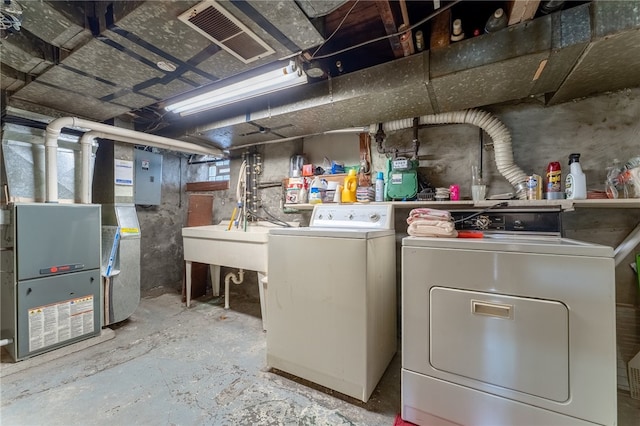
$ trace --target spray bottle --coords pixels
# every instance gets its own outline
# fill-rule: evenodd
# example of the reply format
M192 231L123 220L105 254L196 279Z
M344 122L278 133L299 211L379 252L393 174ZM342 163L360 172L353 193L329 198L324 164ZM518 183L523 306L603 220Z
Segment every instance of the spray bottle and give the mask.
M570 171L565 180L565 191L567 199L586 199L586 177L582 170L579 162L580 154L578 153L572 153L569 157L569 161Z
M383 172L379 172L378 171L377 176L375 183L375 200L376 202L380 202L384 201L384 179Z

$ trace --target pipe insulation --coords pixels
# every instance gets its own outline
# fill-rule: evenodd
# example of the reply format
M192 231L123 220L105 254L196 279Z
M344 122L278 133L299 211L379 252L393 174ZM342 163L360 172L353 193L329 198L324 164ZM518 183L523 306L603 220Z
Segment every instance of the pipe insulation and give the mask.
M499 171L514 187L518 198L526 199L525 184L527 175L514 163L510 132L506 126L497 118L485 111L474 109L420 116L418 125L459 124L470 124L479 127L487 133L493 141L496 165ZM414 126L414 118L409 118L382 123L382 128L386 133L410 128ZM378 125L371 124L368 131L373 135L378 129Z
M190 153L200 153L216 155L222 155L221 151L216 148L207 148L199 145L118 127L74 117L64 117L53 120L47 127L45 138L45 170L46 192L46 202L53 203L58 203L57 170L57 157L58 139L63 128L68 127L87 129L103 133L104 137L128 143L151 146ZM89 170L89 164L84 164L90 157L91 153L83 152L82 157L83 161L82 170L83 174ZM90 149L91 145L90 138L84 142L84 149ZM83 190L81 196L85 198L88 191ZM83 187L89 179L83 179Z

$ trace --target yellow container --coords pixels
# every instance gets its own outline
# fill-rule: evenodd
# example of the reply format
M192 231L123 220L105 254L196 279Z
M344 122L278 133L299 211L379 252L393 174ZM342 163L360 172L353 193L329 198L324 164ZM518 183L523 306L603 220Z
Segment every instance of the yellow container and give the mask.
M341 198L341 202L346 203L352 203L356 202L357 198L356 196L357 184L358 179L357 178L356 172L354 169L350 169L348 174L345 178Z

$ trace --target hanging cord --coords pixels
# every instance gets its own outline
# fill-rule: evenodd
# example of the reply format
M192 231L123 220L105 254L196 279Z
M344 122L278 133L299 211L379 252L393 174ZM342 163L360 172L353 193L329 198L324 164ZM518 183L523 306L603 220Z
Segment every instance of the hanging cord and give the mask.
M342 26L344 22L349 15L355 7L358 4L359 0L355 0L354 4L352 6L349 10L345 15L341 21L331 35L326 39L324 41L314 52L311 56L313 59L315 56L321 48L325 46L325 45L338 31Z
M252 218L259 220L266 221L279 226L284 227L291 227L291 225L275 216L268 211L262 205L261 209L266 213L268 217L264 217L260 216L255 212L251 210L248 211Z
M329 54L317 56L313 55L311 59L323 59L331 57L336 55L342 53L373 43L393 37L399 36L419 26L432 19L441 13L449 9L456 4L462 0L456 0L451 3L447 5L440 8L436 11L414 24L398 32L384 36L383 36L351 46Z
M480 215L486 212L495 208L507 207L508 206L508 202L501 202L488 207L478 212L477 212L465 217L458 220L452 221L455 223L459 223L470 219Z

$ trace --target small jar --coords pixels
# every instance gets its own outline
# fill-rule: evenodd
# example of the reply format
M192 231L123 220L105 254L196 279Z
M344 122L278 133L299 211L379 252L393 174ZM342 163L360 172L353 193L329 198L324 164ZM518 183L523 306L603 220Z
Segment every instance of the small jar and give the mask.
M450 185L449 190L449 199L452 201L456 201L460 200L460 189L459 185L455 184L454 185Z

